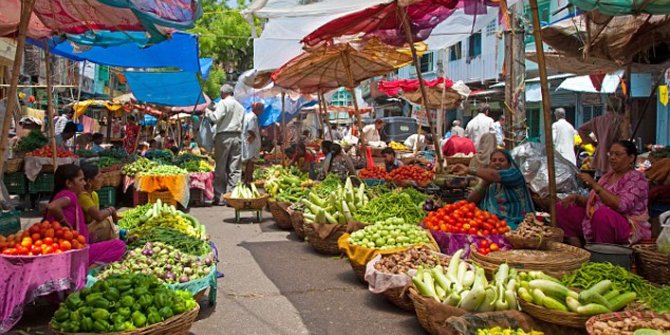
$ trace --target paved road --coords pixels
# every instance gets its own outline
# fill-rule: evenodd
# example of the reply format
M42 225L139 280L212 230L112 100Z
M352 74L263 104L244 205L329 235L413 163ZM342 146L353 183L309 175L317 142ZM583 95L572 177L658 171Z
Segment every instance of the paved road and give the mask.
M261 334L265 335L304 334L424 334L413 314L401 311L390 304L382 297L372 294L356 279L346 259L318 255L305 243L296 241L294 234L276 229L268 212L261 224L234 224L234 210L221 207L195 208L190 211L206 225L212 239L218 246L221 261L217 267L226 275L218 282L217 305L211 308L201 301L202 310L191 332L198 335L221 334ZM29 306L17 330L28 330L32 334L44 333L45 325L54 309L48 306Z

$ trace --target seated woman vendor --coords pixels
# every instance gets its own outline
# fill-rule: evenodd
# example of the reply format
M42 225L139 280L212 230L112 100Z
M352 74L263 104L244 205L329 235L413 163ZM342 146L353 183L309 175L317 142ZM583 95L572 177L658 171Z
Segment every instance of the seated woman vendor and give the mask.
M470 195L467 200L478 204L479 208L494 214L499 218L506 221L510 229L516 229L527 213L535 212L531 197L522 174L508 152L501 150L495 150L490 156L490 162L488 167L476 168L469 168L461 164L454 165L451 169L452 173L459 175L469 174L481 178L480 182Z
M386 147L381 151L382 157L383 155L385 167L387 172L390 172L394 170L399 167L404 165L402 161L396 158L396 155L395 150L389 147Z
M291 160L290 165L295 165L303 172L309 172L311 163L316 162L316 158L306 148L305 144L301 142L295 145L294 150L295 150Z
M79 203L84 213L90 236L90 243L100 242L109 240L118 239L118 233L113 222L117 217L115 207L109 207L101 210L99 198L97 192L102 187L102 176L97 165L91 164L86 164L81 167L83 171L86 184L84 190L78 194Z
M643 173L634 169L637 150L635 145L629 141L618 141L611 145L608 152L608 159L610 166L610 171L603 175L597 182L588 174L580 174L579 177L591 190L588 196L570 195L557 205L557 224L564 230L567 243L577 246L581 246L583 242L589 242L628 245L651 237L651 228L649 221L647 204L648 196L648 183Z
M47 212L45 219L51 221L55 221L65 224L74 229L84 236L89 244L89 265L100 263L109 263L120 260L125 253L126 247L124 242L117 239L95 243L90 243L90 236L84 213L78 201L77 195L85 190L86 184L83 171L79 166L72 164L67 164L58 167L55 173L54 180L54 193L47 207Z

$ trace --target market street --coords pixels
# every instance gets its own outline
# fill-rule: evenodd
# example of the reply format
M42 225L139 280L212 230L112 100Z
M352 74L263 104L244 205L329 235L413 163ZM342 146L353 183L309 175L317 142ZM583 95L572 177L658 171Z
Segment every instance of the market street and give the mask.
M263 224L234 224L234 210L224 207L194 208L189 212L204 224L219 249L220 262L217 268L226 275L218 281L217 307L206 307L206 301L201 301L201 311L198 319L191 329L191 333L199 335L218 334L338 334L345 333L386 334L424 334L414 315L400 310L389 303L382 297L371 293L357 280L346 259L319 255L306 243L298 242L292 232L281 231L276 228L269 212L264 212ZM27 308L23 319L10 334L26 334L19 331L30 329L30 334L43 334L55 308L40 306ZM243 218L249 217L249 213L243 213ZM24 223L36 221L23 219Z

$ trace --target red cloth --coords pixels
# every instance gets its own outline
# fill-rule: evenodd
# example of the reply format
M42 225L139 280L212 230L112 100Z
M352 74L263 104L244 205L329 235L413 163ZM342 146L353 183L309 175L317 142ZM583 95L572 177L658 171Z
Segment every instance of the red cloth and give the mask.
M466 154L474 154L476 151L475 147L473 143L470 139L456 135L450 137L448 141L443 145L442 150L446 157L453 156L458 153Z
M123 142L124 147L128 154L133 154L135 149L135 144L137 140L137 135L140 131L140 127L135 124L127 124L125 127L125 136Z
M627 219L622 215L608 207L600 207L595 212L591 220L594 239L595 243L619 244L624 245L629 244L629 239L631 232L631 226ZM557 222L560 228L564 230L566 237L578 237L584 240L584 234L582 224L586 215L586 210L584 207L574 206L565 207L560 203L556 205Z
M397 96L401 91L405 92L409 92L418 90L420 86L418 79L399 79L401 80L385 81L379 81L378 86L379 91L387 95L392 96ZM424 85L427 87L433 87L444 82L447 89L453 87L453 81L442 77L438 78L433 80L424 80Z

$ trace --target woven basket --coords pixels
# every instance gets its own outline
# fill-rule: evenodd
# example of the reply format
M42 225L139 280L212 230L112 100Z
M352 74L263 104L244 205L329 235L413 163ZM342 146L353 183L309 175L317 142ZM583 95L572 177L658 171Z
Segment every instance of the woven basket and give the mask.
M352 269L356 276L362 283L367 284L367 282L365 279L366 265L358 265L356 264L350 260L349 262L352 268Z
M254 209L259 210L266 206L269 198L269 194L263 194L261 197L252 199L246 199L232 198L230 193L226 193L223 197L227 204L228 204L235 209L239 210L242 209Z
M165 334L176 335L188 335L191 327L199 313L200 307L196 303L196 307L190 311L172 317L164 321L142 328L137 329L130 331L104 333L107 335L161 335ZM50 331L57 335L92 335L95 333L75 333L61 332L53 329L50 323L49 327Z
M464 165L469 166L472 157L455 157L451 156L453 157L446 157L447 165L463 164Z
M536 305L532 303L529 303L522 299L519 299L522 311L537 319L553 324L581 329L585 328L585 324L590 317L570 312L565 312L548 309L542 306Z
M509 232L504 235L507 240L512 246L515 249L533 249L546 250L547 248L548 242L556 242L560 243L563 242L564 235L564 231L562 229L555 227L550 227L553 233L551 237L546 238L534 237L531 238L518 236Z
M55 166L51 164L45 164L47 165L42 165L40 172L43 173L54 173L55 171Z
M382 294L387 300L393 304L401 309L408 311L414 312L415 308L413 303L409 295L408 288L406 287L395 287L397 288L392 288L385 291Z
M159 198L163 203L170 205L176 206L177 205L177 201L176 200L172 195L170 191L156 191L154 192L149 192L148 195L148 203L156 203Z
M111 170L113 171L109 171L102 174L103 179L102 182L102 186L105 187L117 187L121 184L123 177L121 170Z
M22 170L23 168L24 159L22 158L14 158L6 161L5 166L5 173L12 173L17 172Z
M293 229L289 212L287 211L291 204L283 202L277 202L271 201L269 204L271 214L278 227L283 230L289 230Z
M323 254L336 256L341 254L337 242L340 236L346 232L347 227L343 225L338 226L337 230L325 239L321 239L318 235L314 229L311 224L305 224L304 227L305 231L305 235L308 242L316 252Z
M409 287L409 295L413 303L419 324L430 334L435 334L439 331L432 325L443 324L449 316L460 316L468 313L464 310L445 304L438 303L432 299L421 296L414 287ZM439 315L446 318L443 320L436 320L437 317L435 312L438 308L440 311Z
M594 334L594 326L596 322L606 322L611 321L615 322L622 321L635 317L640 320L650 321L655 318L659 318L670 322L670 314L658 314L651 312L635 312L625 311L623 312L619 312L597 315L590 318L586 323L586 329L589 334Z
M670 273L669 256L658 252L655 244L638 244L632 246L637 256L637 270L642 277L654 283L661 284L666 284L670 282Z
M259 188L264 188L265 182L264 180L258 180L253 182L256 187Z
M290 217L292 226L297 236L300 241L304 241L305 237L304 220L303 212L290 209L289 208Z

